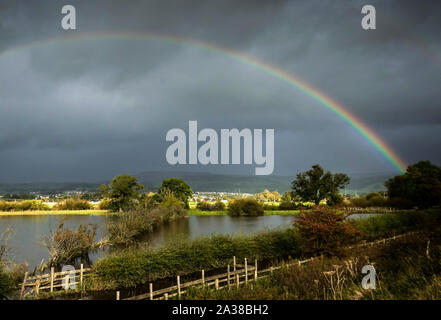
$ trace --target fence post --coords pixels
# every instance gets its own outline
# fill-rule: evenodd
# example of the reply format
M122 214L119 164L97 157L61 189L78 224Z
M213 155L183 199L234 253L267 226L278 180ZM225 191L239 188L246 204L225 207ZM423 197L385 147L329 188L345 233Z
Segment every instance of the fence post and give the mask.
M117 291L116 294L116 300L120 300L120 291Z
M244 259L245 267L245 285L249 284L248 283L248 271L247 258Z
M35 286L35 296L38 297L40 288L40 278L37 278Z
M50 291L52 294L54 287L54 267L51 267L50 283Z
M164 293L164 300L168 300L168 293Z
M273 274L273 267L271 265L270 270L270 274Z
M151 282L149 285L150 296L150 300L153 300L153 285Z
M82 263L80 266L80 284L82 287L83 283L83 273L84 272L83 268L84 270L83 265Z
M258 268L257 259L255 259L255 265L254 276L254 280L257 280L258 276L258 270L257 270Z
M206 271L202 270L202 283L204 287L205 285L205 272Z
M219 278L215 279L215 286L216 290L219 290L219 279L217 279Z
M177 283L178 295L179 300L181 296L181 290L180 281L180 277L178 274L177 279Z
M236 274L236 287L239 288L239 274Z
M231 289L230 282L230 266L228 263L227 270L227 285L229 289Z
M26 272L24 278L20 294L20 300L22 300L25 289L25 285L27 280L28 274L28 272Z
M233 268L234 274L236 271L236 258L237 257L233 256Z

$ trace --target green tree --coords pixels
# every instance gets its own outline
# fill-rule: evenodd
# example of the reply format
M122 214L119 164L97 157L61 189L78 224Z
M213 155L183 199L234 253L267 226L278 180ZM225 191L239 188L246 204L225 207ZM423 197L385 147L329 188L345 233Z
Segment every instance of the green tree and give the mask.
M140 195L139 191L145 187L143 185L138 183L136 178L127 174L123 174L112 179L109 186L105 185L101 185L99 189L101 196L105 199L109 199L109 203L108 206L110 210L115 211L121 211L129 209L135 202L139 199Z
M158 195L161 196L165 194L171 193L178 199L183 202L186 209L189 209L189 205L188 200L193 195L192 191L190 187L184 180L177 178L164 179L161 186L158 191Z
M323 168L319 165L314 165L311 169L305 172L297 174L296 179L292 183L292 188L295 194L303 201L311 201L318 205L322 199L330 199L333 203L340 198L338 192L349 183L350 179L346 174L340 173L332 174L330 171L324 172Z
M422 208L427 208L441 203L441 168L432 164L430 161L421 161L413 165L408 166L406 172L402 175L396 176L386 181L385 184L388 190L388 195L392 203L395 203L405 207L409 207L416 206Z

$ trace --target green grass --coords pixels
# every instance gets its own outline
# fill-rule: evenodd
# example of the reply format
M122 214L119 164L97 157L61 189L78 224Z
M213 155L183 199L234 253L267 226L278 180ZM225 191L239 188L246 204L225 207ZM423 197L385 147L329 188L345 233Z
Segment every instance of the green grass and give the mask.
M432 226L432 230L423 237L419 235L411 236L380 246L355 250L347 255L340 258L332 257L325 257L302 266L295 265L291 267L278 270L266 278L262 278L238 289L234 288L217 290L213 288L191 288L182 298L190 300L242 300L271 300L280 299L297 300L301 299L314 300L407 300L437 300L441 299L441 239L439 226ZM362 266L368 264L374 264L377 274L376 290L362 290L361 282L364 275L361 272Z
M51 210L39 211L37 210L33 211L29 210L31 211L18 211L0 212L0 216L21 216L44 215L103 215L112 214L105 210Z
M227 210L221 211L204 211L197 209L189 209L188 211L189 215L200 216L213 216L228 215L228 211ZM266 210L264 214L265 215L294 215L299 213L301 211L297 210Z
M202 216L213 216L224 215L228 215L228 213L226 210L222 211L204 211L197 209L189 209L188 211L189 215Z
M301 212L299 211L301 210L265 210L264 216L265 215L295 215Z

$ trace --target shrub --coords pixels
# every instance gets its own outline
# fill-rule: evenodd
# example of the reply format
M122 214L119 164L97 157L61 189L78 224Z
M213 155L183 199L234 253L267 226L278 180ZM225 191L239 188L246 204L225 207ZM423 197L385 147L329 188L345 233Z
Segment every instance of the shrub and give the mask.
M98 208L101 210L111 210L111 200L106 198L103 199L102 198L98 205Z
M137 237L147 232L151 232L156 229L159 225L166 223L175 218L184 216L188 213L183 208L181 202L176 199L171 198L162 202L160 205L150 209L139 208L118 214L114 221L108 223L107 227L109 235L109 240L112 244L125 245L135 242Z
M301 250L304 255L314 255L318 254L337 255L341 254L344 246L347 246L356 242L357 238L361 236L362 232L357 229L352 221L344 221L347 216L323 206L317 206L308 212L301 212L298 217L294 222L295 227L297 227L301 241Z
M213 205L213 211L222 211L226 210L226 204L221 201L216 201Z
M196 208L202 211L222 211L226 210L226 207L224 203L220 201L217 201L217 202L213 204L207 201L202 201L197 203Z
M92 204L88 201L87 200L75 199L70 198L62 201L56 204L54 207L55 210L88 210L93 209L93 208Z
M207 201L202 201L197 203L196 208L202 211L211 211L212 209L212 204Z
M244 198L242 199L238 199L232 200L229 202L228 209L228 214L231 216L259 216L264 215L264 210L261 204L257 201L253 199L248 199Z
M367 207L387 207L392 205L390 201L386 198L382 196L378 193L374 192L364 196L357 198L350 199L349 206L354 207L366 208Z
M91 249L93 248L97 229L97 224L79 225L76 230L72 230L64 228L64 224L62 222L55 231L50 233L50 235L43 236L42 243L49 250L50 258L50 265L59 265L63 263L67 263L74 262L76 258L86 257Z

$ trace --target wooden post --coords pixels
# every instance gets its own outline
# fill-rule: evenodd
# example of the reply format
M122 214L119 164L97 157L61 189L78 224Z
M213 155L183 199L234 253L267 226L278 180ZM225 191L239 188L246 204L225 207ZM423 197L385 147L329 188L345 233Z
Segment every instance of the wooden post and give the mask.
M39 277L36 281L35 288L35 296L38 297L39 293L40 285L40 281Z
M239 288L239 274L236 274L236 287Z
M205 273L203 269L202 271L202 283L204 287L205 285Z
M80 286L84 285L83 284L83 273L84 272L83 268L84 270L83 265L82 263L80 266Z
M257 259L255 259L255 263L254 276L254 280L257 280L258 274L258 272L257 267L258 269Z
M270 270L270 274L273 274L273 267L271 265Z
M65 291L68 291L70 286L70 271L65 277L66 281L65 279Z
M248 271L247 258L244 259L245 269L245 285L249 284L248 283Z
M230 266L228 263L227 270L227 285L229 289L231 289L230 278Z
M164 293L164 300L168 300L168 293Z
M120 291L117 291L116 294L116 300L120 300Z
M25 285L27 280L28 274L28 272L26 272L24 278L22 285L22 287L20 293L20 300L22 300L25 289Z
M215 279L215 286L216 290L219 290L219 279L217 279L219 278Z
M235 274L236 271L236 258L234 255L233 260L233 270Z
M151 282L149 285L150 296L150 300L153 300L153 285Z
M51 267L50 283L50 291L52 294L54 287L53 287L54 285L54 267Z
M181 294L181 290L180 281L180 277L178 274L177 279L177 283L178 297L180 300Z

